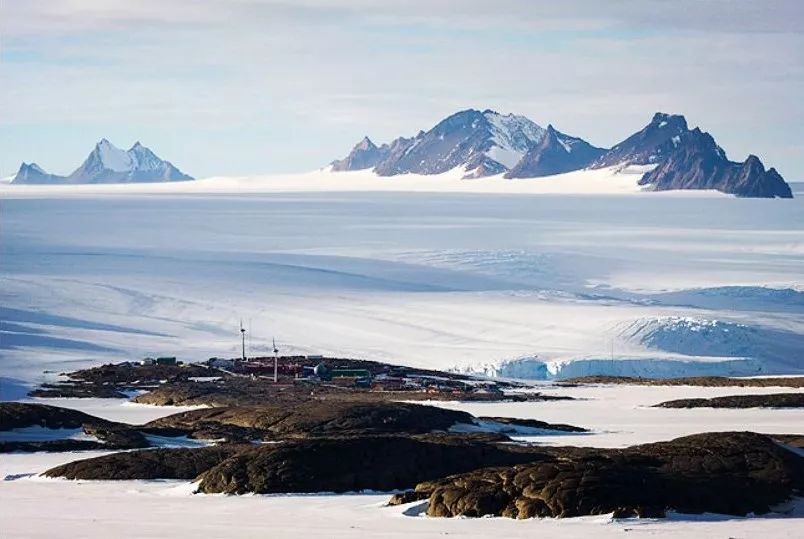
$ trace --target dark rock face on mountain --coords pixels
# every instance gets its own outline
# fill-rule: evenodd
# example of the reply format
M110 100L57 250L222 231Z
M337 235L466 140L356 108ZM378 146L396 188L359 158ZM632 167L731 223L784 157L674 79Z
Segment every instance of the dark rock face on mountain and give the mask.
M591 164L589 168L600 168L624 164L639 165L647 165L661 162L674 151L680 142L680 137L688 131L686 119L680 115L673 115L657 112L648 125L638 132L632 135L606 152Z
M21 184L65 184L140 183L193 180L192 177L182 172L171 163L158 157L149 149L138 142L126 151L116 147L106 139L102 139L95 147L81 166L68 176L61 176L45 173L39 166L23 164L12 183Z
M779 198L792 198L792 190L774 168L766 171L758 158L752 155L743 163L737 163L727 160L725 153L708 133L703 132L697 128L682 135L678 147L666 157L658 167L644 175L639 183L657 191L681 189L714 189L722 192L745 197Z
M694 435L669 441L617 450L590 449L558 458L504 468L489 468L418 485L415 491L421 495L429 493L428 515L438 517L498 515L514 518L563 517L613 513L617 517L661 517L668 509L686 513L710 512L734 515L761 514L804 490L804 458L780 446L768 437L759 434L730 432Z
M592 163L589 168L599 168L620 165L657 165L654 169L644 174L638 183L656 191L699 189L711 189L743 197L792 198L791 189L775 169L766 170L756 156L751 156L743 163L736 163L728 160L725 153L708 133L703 132L698 128L689 130L684 116L657 113L646 127L615 146Z
M333 170L354 170L372 168L380 176L390 176L407 173L426 174L439 174L461 166L466 170L465 178L474 178L504 173L513 170L526 154L540 144L549 132L523 116L505 115L489 110L481 111L469 109L451 115L426 132L421 132L412 138L399 138L390 143L377 147L367 139L360 142L345 159L333 162ZM554 131L551 139L540 152L531 157L528 167L520 167L517 177L528 177L550 174L552 170L568 171L582 168L603 152L580 139Z
M564 135L548 125L545 135L539 143L532 147L512 169L505 174L505 178L527 178L547 176L582 169L602 155L606 150L592 146L581 139Z
M332 163L332 171L364 170L374 167L388 155L390 148L386 145L381 149L374 144L368 137L364 137L352 150L348 156L341 160L337 160Z
M667 408L696 408L700 407L723 408L754 408L758 407L779 408L804 408L804 393L778 393L774 394L746 395L738 395L708 398L681 399L663 402L655 406Z

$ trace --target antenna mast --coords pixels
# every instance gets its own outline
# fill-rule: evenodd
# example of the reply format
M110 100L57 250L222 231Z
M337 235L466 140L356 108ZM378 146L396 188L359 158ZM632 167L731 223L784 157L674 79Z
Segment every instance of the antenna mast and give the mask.
M273 378L274 383L277 383L278 379L278 350L276 346L275 339L273 337L272 341L274 357L274 380Z

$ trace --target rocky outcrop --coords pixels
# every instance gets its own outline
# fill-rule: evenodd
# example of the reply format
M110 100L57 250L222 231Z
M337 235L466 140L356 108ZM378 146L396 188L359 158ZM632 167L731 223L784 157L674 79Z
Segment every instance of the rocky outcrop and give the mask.
M804 408L804 393L778 393L774 394L746 395L738 395L708 398L679 399L660 403L655 407L672 408L697 408L701 407L716 408L755 408L759 407L776 408Z
M688 131L687 121L683 116L656 112L650 123L641 130L627 138L602 155L591 164L589 168L600 168L618 165L647 165L661 162L674 151L680 142L680 137Z
M542 457L538 454L513 446L477 442L463 436L439 437L425 435L418 437L390 436L305 440L260 447L252 452L236 455L200 475L199 491L207 493L282 493L349 492L367 490L387 491L412 487L418 482L484 466L528 462Z
M485 466L529 462L545 457L538 449L498 443L500 439L492 436L442 433L411 436L366 436L312 439L263 444L228 444L199 448L159 449L125 452L71 462L48 470L45 476L90 480L175 479L200 480L199 490L203 492L239 494L252 492L261 493L348 492L368 489L389 490L412 487L418 482Z
M579 138L566 136L556 130L549 124L545 135L539 143L532 147L512 169L505 174L505 178L529 178L546 176L563 173L584 168L604 153L605 149L595 147Z
M69 479L96 480L169 479L179 479L192 480L203 472L232 456L253 449L254 446L222 445L201 448L153 449L142 451L115 453L94 458L75 461L50 469L43 474L48 477L61 477Z
M36 426L51 429L74 429L79 428L88 423L110 423L104 420L76 410L41 404L16 402L0 402L0 431Z
M396 402L379 402L375 403L317 400L299 403L291 407L279 405L199 409L172 415L155 420L145 425L145 429L168 429L197 438L207 438L285 440L293 438L312 438L399 434L419 434L448 431L457 425L472 426L475 432L484 432L484 421L493 420L515 432L517 428L555 430L559 432L584 432L582 428L564 424L555 425L535 420L520 420L508 418L476 418L468 413L431 406ZM488 432L499 432L506 429L488 428Z
M188 430L207 427L211 424L231 425L253 429L273 438L298 437L318 437L397 433L424 433L436 430L445 431L458 422L471 422L474 418L468 413L427 406L403 403L363 403L316 401L308 401L289 408L281 405L269 406L215 408L194 410L161 418L149 423L145 427L167 427Z
M533 419L524 419L505 417L480 417L479 420L491 421L505 425L510 426L513 434L518 428L551 430L565 432L579 433L588 432L588 429L567 424L557 424L545 422Z
M46 451L53 452L98 449L132 449L148 447L149 443L144 434L131 426L102 419L75 410L33 403L3 402L0 406L0 453ZM3 432L31 427L39 427L52 430L54 438L49 440L34 440L30 441L4 440ZM69 431L82 430L85 435L93 436L97 441L56 437L65 429Z
M736 163L728 160L724 151L718 146L710 135L697 128L682 135L678 146L653 170L644 175L639 183L657 191L684 189L710 189L745 197L778 198L792 198L792 190L775 169L766 170L759 159L751 154L744 163Z
M709 512L734 515L761 514L804 490L804 459L764 435L732 432L702 434L620 450L593 450L528 464L499 468L488 468L436 481L419 484L415 490L420 495L429 494L428 515L438 517L497 515L514 518L563 517L614 513L615 517L661 517L669 510L687 513Z

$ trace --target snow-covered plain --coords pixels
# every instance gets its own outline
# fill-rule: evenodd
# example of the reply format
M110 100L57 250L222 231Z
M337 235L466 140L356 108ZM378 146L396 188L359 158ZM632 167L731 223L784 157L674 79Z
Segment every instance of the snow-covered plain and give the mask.
M432 519L421 516L422 506L416 503L398 507L384 507L388 494L253 496L192 495L193 484L180 481L71 481L40 478L38 474L64 462L104 454L96 451L78 453L4 454L0 462L0 520L4 537L173 537L177 538L258 537L440 537L454 535L464 537L621 537L626 531L657 537L799 537L804 521L804 499L779 508L781 513L760 517L738 518L715 515L670 515L668 519L613 520L608 516L518 521L503 518L465 519ZM573 434L522 436L523 441L550 444L619 447L711 430L751 430L759 432L800 432L804 414L802 410L729 410L715 409L673 410L650 408L655 403L676 398L779 391L779 388L728 388L613 386L569 387L546 386L540 389L555 395L569 395L579 398L573 401L509 403L432 403L441 406L466 410L479 415L520 417L575 423L594 429L591 434ZM36 399L40 402L76 408L123 421L142 422L142 408L110 399ZM148 419L180 411L172 407L149 409Z
M379 178L368 173L319 172L292 176L211 179L182 183L86 186L0 186L2 221L0 313L0 392L9 395L63 370L96 362L168 353L190 361L238 353L238 320L246 322L252 354L267 353L274 335L282 351L357 356L408 364L484 372L495 375L548 378L594 373L645 375L802 373L804 343L804 196L791 200L740 199L711 193L642 193L635 183L640 175L607 169L528 180L460 180L457 174Z

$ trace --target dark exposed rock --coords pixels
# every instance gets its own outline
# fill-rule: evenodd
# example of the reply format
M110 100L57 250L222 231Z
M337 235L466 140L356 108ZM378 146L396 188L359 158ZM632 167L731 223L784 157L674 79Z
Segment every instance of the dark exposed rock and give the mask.
M154 387L146 393L137 396L133 400L139 403L167 406L190 405L205 405L217 407L232 406L253 406L268 403L289 406L304 402L321 400L365 403L407 400L466 400L487 402L508 400L516 401L566 400L573 397L560 397L535 393L518 393L508 395L502 392L469 392L458 394L451 392L430 393L423 391L375 391L352 387L337 387L321 384L314 384L302 381L294 381L287 385L278 385L265 379L228 376L216 382L171 382ZM504 383L497 383L501 387L506 387Z
M717 145L712 137L696 128L683 134L678 145L657 168L645 174L639 183L657 191L681 189L712 189L727 193L745 197L782 198L792 198L792 190L774 168L767 171L758 158L752 155L743 163L732 162L727 159L724 151Z
M84 433L95 437L101 442L89 440L58 439L43 441L0 441L0 452L23 451L27 452L40 451L59 451L101 449L130 449L148 447L149 443L143 434L131 426L102 419L75 410L34 403L4 402L0 404L0 432L15 429L35 426L50 429L82 429Z
M566 424L557 424L549 423L533 419L524 419L505 417L480 417L479 420L489 420L511 426L513 432L518 428L523 427L535 429L540 429L580 433L589 431L584 428Z
M591 169L617 165L658 165L653 170L644 174L639 183L657 191L687 189L711 189L744 197L793 198L790 188L775 169L766 170L757 157L752 155L743 163L736 163L728 160L725 153L708 133L702 132L698 127L690 131L683 116L657 113L646 127L615 146L592 163Z
M103 441L106 449L133 449L147 447L150 445L144 435L137 430L127 425L114 423L87 423L83 425L84 432L89 435L94 436Z
M392 495L387 504L390 506L402 505L426 499L430 496L426 493L418 492L414 490L408 490Z
M181 381L185 381L193 377L219 376L223 374L221 371L211 370L205 366L196 364L178 365L134 365L126 363L102 365L69 373L68 377L73 380L99 385L108 384L129 386L155 384Z
M0 431L34 426L38 426L50 429L77 429L88 423L102 423L106 421L76 410L41 404L14 402L0 402Z
M476 419L468 413L430 406L395 402L380 402L376 403L333 401L308 401L289 407L281 405L198 409L161 418L146 424L145 429L162 428L173 429L196 438L259 439L271 440L297 438L330 437L389 434L417 434L448 430L457 424L468 425L476 424ZM582 428L566 425L553 425L535 420L520 420L508 418L478 418L492 420L511 426L511 433L518 427L549 429L568 432L584 432Z
M636 446L622 450L588 450L558 458L509 467L488 468L417 485L416 492L429 495L428 516L472 516L495 515L517 518L562 517L612 513L618 516L662 516L668 510L690 513L710 512L737 515L768 512L773 505L786 501L804 488L804 459L763 435L731 432L693 435L666 442ZM555 448L553 454L559 453L561 448Z
M95 384L77 383L61 383L59 384L44 384L39 388L31 391L27 394L32 397L43 398L128 398L127 395L118 390L114 386Z
M540 142L532 147L512 169L505 174L505 178L529 178L547 176L567 172L584 168L604 153L605 149L595 147L579 138L567 136L555 130L552 125L548 125L546 133Z
M697 408L701 407L718 408L754 408L758 407L779 408L804 408L804 393L778 393L776 394L744 395L739 395L708 398L679 399L660 403L655 407L674 408Z
M260 447L249 453L236 455L200 475L199 491L209 493L273 493L346 492L368 490L387 491L411 487L418 482L489 465L510 464L538 459L541 455L516 446L491 444L459 436L430 438L428 434L415 437L389 436L302 440Z
M671 378L647 378L616 376L598 376L569 378L560 383L564 385L593 384L616 384L639 385L674 386L688 385L692 386L715 387L804 387L804 377L733 378L729 377L710 376Z
M26 453L37 452L57 452L97 450L110 449L104 443L88 440L60 439L58 440L34 441L0 441L0 453L7 453L22 452Z
M638 132L630 136L602 155L590 165L590 168L600 168L622 164L643 165L658 163L662 161L675 150L680 140L680 136L688 131L686 119L680 115L673 115L657 112L648 125Z
M253 446L241 446L232 444L199 448L155 449L116 453L99 457L71 462L48 470L43 475L50 477L63 477L69 479L98 480L163 479L193 479L201 473L221 462L233 455L251 450Z

